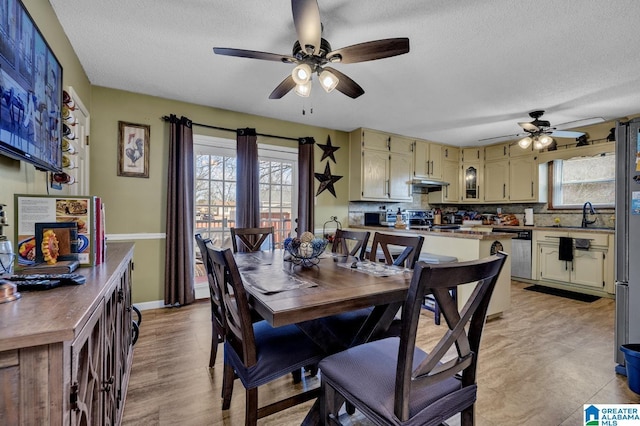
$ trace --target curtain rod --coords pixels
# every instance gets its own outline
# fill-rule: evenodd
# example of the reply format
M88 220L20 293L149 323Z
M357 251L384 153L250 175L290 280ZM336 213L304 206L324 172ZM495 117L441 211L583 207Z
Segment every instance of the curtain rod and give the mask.
M192 122L192 125L197 126L213 129L236 133L237 133L237 129L233 129L214 126L200 123ZM294 138L275 135L272 135L260 133L256 133L257 136L261 136L274 138L293 141L299 142L299 138ZM171 117L165 116L160 118L164 121L169 121Z

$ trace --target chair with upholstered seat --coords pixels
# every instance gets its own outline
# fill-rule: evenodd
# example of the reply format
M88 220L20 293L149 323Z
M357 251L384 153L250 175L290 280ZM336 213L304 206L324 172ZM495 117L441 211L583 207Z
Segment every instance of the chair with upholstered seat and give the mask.
M211 261L208 254L207 246L213 246L210 239L205 239L200 234L196 234L195 237L202 259L207 276L211 306L212 336L209 365L210 369L214 366L217 355L218 344L224 341L224 315L222 309L222 303L221 294L219 294L214 280Z
M336 254L340 254L353 256L363 260L365 256L367 245L370 235L370 231L353 231L338 229L335 233L332 248L332 253Z
M270 237L270 245L269 249L273 250L275 246L274 237L274 227L255 227L253 228L230 228L231 238L234 253L241 251L249 251L251 252L260 251L263 244ZM242 245L238 246L238 242L242 243Z
M230 409L234 380L239 377L245 389L245 425L255 425L258 419L317 397L319 393L317 388L293 395L284 399L262 407L258 407L258 387L308 365L317 364L326 354L295 325L291 325L273 328L266 321L252 322L250 307L240 274L231 250L208 247L209 256L211 260L215 281L221 291L224 304L225 324L223 391L222 410Z
M339 424L338 412L345 399L376 424L393 425L439 425L460 411L462 426L474 425L474 407L477 392L476 371L481 337L491 296L507 256L502 252L484 259L440 265L430 265L423 262L417 262L403 310L403 322L400 336L370 342L327 357L320 363L322 392L321 401L321 424ZM423 296L432 292L440 306L448 328L430 352L425 352L415 344ZM449 291L450 286L468 283L474 286L470 297L460 312Z
M376 262L381 260L388 265L404 266L412 270L419 257L424 240L424 236L410 236L380 233L375 232L370 253L370 260Z

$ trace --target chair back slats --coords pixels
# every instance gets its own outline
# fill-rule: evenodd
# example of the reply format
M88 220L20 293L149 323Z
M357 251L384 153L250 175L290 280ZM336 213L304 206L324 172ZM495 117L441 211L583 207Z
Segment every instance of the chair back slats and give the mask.
M230 228L232 244L234 253L245 251L254 252L259 251L264 242L271 236L271 244L270 249L273 250L275 246L274 237L274 227L255 227L253 228ZM238 240L243 244L238 247Z
M415 267L407 298L403 307L403 324L400 339L395 390L394 413L402 421L409 420L409 398L411 386L421 386L439 382L445 379L462 373L462 385L466 386L475 384L477 357L481 336L486 319L486 315L491 296L507 256L502 252L484 259L450 264L430 265L419 261ZM417 367L413 367L414 349L416 345L416 333L423 297L431 292L441 305L448 329L427 356ZM464 306L459 312L449 291L452 286L475 283L474 290ZM442 360L454 344L458 355L449 361Z
M212 305L212 314L216 322L220 328L220 332L223 332L225 323L222 298L222 294L216 283L211 260L209 253L208 248L213 246L210 239L204 238L199 234L195 234L195 238L200 251L207 275L210 298Z
M376 232L373 239L370 255L370 260L376 262L379 260L379 248L384 256L385 263L390 265L403 266L413 269L416 263L419 258L424 240L424 236L408 236L387 234ZM389 248L393 246L404 247L403 252L394 258L393 254Z
M230 249L220 249L209 246L208 250L211 259L217 283L220 287L224 303L225 325L226 340L242 358L245 366L251 366L257 363L257 356L250 308L247 297L237 265Z
M370 231L352 231L337 229L335 233L332 249L332 253L338 253L357 257L362 260L364 259L368 241L370 237ZM352 244L351 248L348 247Z

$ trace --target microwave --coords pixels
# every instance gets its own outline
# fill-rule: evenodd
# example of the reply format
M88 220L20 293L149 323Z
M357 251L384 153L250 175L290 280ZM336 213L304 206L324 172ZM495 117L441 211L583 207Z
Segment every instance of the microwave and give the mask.
M364 215L364 225L367 226L379 226L384 222L386 221L387 215L386 217L386 212L365 212Z

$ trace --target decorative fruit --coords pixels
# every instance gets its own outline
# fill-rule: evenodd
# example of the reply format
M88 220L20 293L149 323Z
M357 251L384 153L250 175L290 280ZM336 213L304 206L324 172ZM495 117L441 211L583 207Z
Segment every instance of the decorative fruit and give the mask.
M305 231L300 237L300 241L303 242L310 242L315 238L314 234L308 231Z
M59 253L58 241L56 236L53 230L46 230L43 234L43 238L41 246L42 251L44 260L49 264L56 264Z

